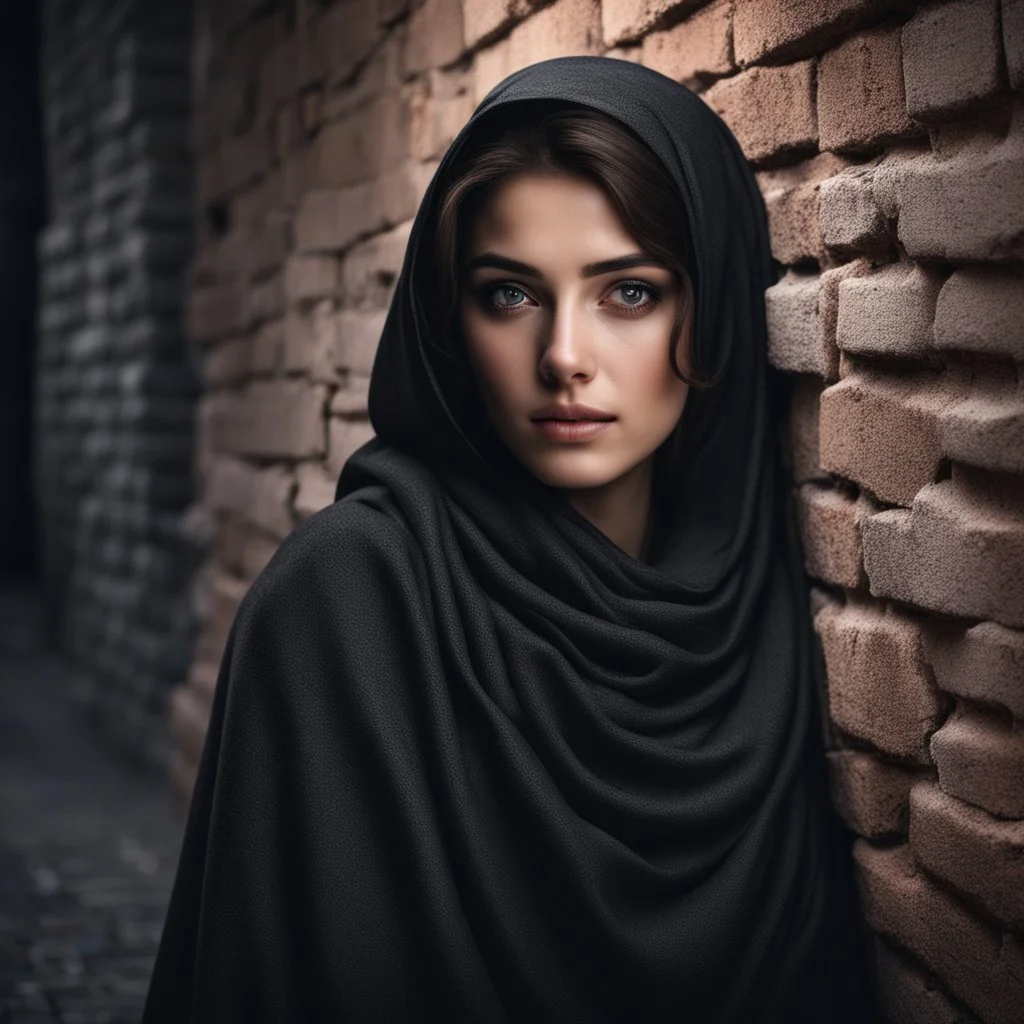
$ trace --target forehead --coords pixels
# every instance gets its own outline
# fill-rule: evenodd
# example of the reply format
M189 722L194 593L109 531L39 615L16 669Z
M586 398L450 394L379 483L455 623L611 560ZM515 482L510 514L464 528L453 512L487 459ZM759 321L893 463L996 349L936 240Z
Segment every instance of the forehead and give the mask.
M467 248L470 253L486 250L497 244L542 247L550 243L576 248L592 246L622 248L637 247L602 186L587 178L563 172L537 172L518 175L504 180L492 187L476 211L468 228Z

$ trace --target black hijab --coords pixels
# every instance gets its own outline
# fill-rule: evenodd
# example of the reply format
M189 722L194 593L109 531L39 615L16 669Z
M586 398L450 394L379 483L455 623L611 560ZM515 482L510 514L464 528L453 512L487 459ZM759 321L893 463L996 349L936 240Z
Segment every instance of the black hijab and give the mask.
M546 61L511 75L485 98L442 162L419 208L373 370L369 411L377 437L349 458L334 502L287 538L239 609L225 653L144 1023L216 1021L572 1022L871 1021L851 897L846 846L827 805L806 585L777 445L780 396L766 363L764 291L775 279L761 196L733 135L699 97L677 83L627 61L579 57ZM440 192L453 161L484 119L537 100L589 106L620 120L659 157L680 190L693 244L686 258L695 287L695 340L723 377L704 407L699 441L676 472L660 538L647 563L629 557L550 489L532 481L487 428L424 296L436 279L432 241Z

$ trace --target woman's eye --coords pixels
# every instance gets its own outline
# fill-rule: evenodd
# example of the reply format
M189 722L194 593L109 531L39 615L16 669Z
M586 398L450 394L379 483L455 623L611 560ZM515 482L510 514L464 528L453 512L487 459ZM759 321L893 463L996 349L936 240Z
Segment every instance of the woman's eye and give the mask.
M495 307L506 308L522 305L525 299L525 293L518 287L511 285L499 285L488 290L486 297L488 302Z
M649 286L638 282L626 282L617 286L611 294L619 293L620 297L618 304L631 311L637 309L646 309L656 303L659 297L656 291Z

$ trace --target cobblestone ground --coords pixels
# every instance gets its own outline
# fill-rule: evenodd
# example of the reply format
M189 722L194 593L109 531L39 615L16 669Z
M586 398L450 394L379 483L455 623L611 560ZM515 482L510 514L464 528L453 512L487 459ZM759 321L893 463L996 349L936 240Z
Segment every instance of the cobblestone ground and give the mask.
M180 846L181 824L174 819L164 780L121 759L96 731L82 706L73 674L58 657L42 652L32 596L0 590L0 1024L137 1024L140 1018Z

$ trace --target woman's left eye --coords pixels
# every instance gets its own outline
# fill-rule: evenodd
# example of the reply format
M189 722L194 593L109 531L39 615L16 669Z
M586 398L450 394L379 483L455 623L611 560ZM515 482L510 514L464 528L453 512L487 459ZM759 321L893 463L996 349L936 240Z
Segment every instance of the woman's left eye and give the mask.
M638 309L645 309L657 302L659 296L653 288L640 282L625 282L614 287L612 294L619 293L622 299L618 304L631 311Z

